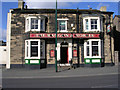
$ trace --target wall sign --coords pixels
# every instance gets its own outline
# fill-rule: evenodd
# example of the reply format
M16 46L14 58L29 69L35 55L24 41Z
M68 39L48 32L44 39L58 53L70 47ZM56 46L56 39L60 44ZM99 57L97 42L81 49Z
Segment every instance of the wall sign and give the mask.
M50 50L50 57L55 57L55 50Z
M73 34L69 33L58 33L57 36L57 38L100 38L100 34L83 34L77 33ZM35 34L30 34L30 38L55 38L56 36L56 34L54 33L37 33Z
M77 50L73 50L73 57L77 57Z

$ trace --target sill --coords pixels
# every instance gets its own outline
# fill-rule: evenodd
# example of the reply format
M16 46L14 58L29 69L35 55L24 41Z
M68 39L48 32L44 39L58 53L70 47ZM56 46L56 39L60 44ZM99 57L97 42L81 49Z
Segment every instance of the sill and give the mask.
M24 59L36 59L34 60L39 59L40 59L40 57L31 57L27 58Z
M62 31L58 31L61 32L69 32L66 30L60 30Z
M103 58L100 56L95 56L93 57L83 57L86 58Z
M84 30L84 32L102 32L99 30Z

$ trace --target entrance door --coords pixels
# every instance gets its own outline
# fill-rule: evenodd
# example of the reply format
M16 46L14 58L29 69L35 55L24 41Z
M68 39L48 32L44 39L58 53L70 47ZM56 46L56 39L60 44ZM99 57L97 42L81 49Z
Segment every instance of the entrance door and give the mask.
M63 43L65 42L61 43L61 51L60 49L61 53L61 63L63 64L68 63L68 43Z

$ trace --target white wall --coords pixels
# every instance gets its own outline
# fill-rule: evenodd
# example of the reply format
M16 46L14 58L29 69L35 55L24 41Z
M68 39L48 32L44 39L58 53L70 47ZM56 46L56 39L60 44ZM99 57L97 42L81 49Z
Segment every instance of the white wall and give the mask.
M0 46L0 64L6 64L7 62L7 53L6 46Z

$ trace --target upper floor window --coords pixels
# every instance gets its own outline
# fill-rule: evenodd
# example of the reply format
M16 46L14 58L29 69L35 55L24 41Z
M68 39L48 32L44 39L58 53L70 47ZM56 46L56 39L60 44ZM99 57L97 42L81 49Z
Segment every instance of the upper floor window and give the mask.
M45 18L41 17L30 16L26 18L26 23L25 27L26 25L25 32L34 31L45 31Z
M85 32L90 31L101 31L100 28L100 18L98 17L85 17L84 19L83 17L83 22L84 30Z
M59 24L58 23L59 26L58 27L60 32L67 32L67 20L69 19L57 19Z

